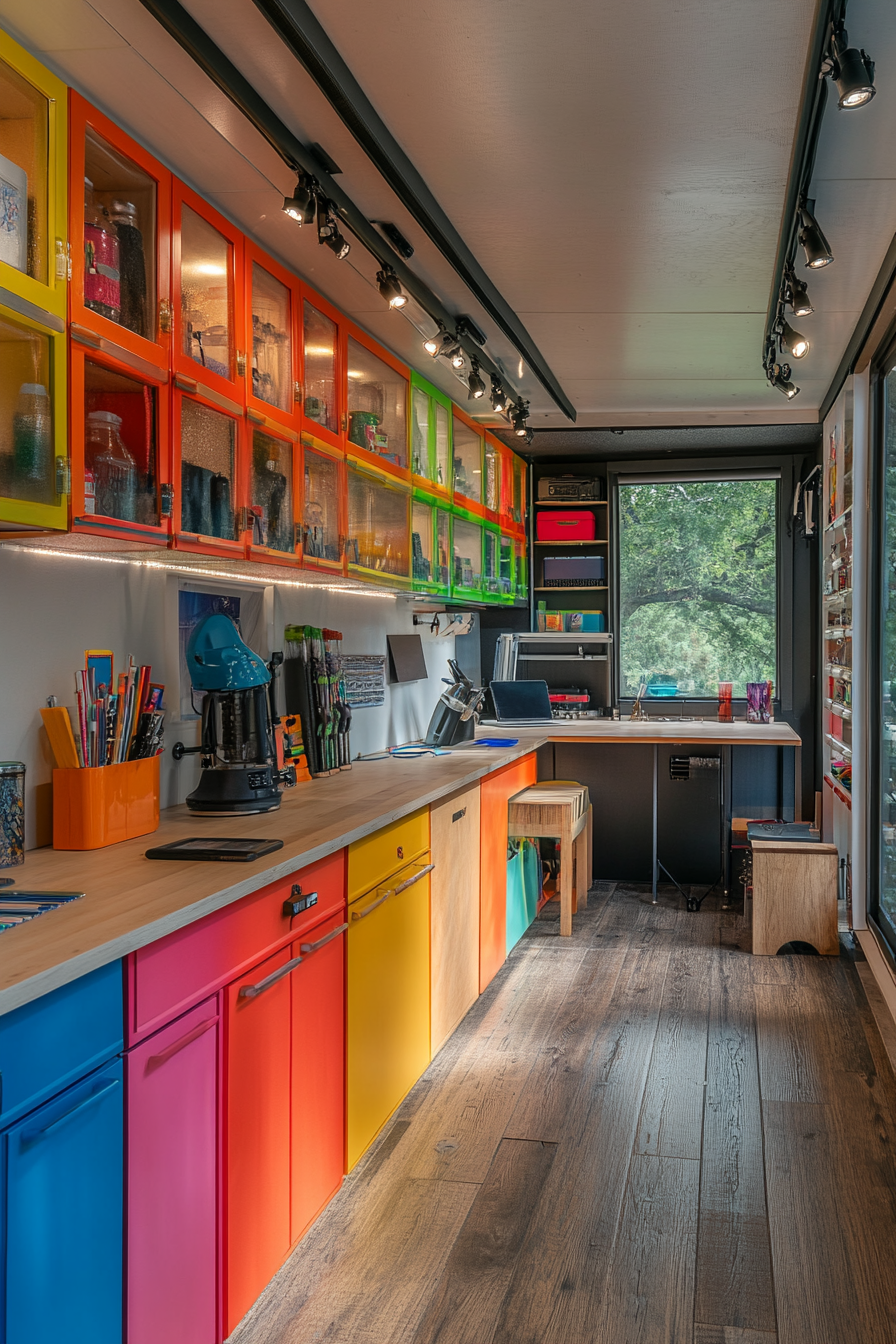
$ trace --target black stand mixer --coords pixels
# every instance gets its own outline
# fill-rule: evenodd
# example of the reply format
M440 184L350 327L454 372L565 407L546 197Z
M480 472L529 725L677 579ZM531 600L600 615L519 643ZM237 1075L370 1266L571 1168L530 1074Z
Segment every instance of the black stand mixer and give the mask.
M425 746L449 747L474 739L478 711L484 696L484 691L478 687L462 672L456 660L448 659L448 666L453 679L442 678L450 689L441 694L430 722L424 742Z

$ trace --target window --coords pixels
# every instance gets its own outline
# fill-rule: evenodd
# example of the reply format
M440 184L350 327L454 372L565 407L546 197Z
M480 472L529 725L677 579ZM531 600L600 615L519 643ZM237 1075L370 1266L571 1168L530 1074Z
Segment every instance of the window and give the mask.
M689 479L667 476L662 479L620 477L618 483L620 690L622 696L635 696L642 681L651 696L717 697L719 681L732 681L734 697L745 697L747 682L776 681L777 479Z

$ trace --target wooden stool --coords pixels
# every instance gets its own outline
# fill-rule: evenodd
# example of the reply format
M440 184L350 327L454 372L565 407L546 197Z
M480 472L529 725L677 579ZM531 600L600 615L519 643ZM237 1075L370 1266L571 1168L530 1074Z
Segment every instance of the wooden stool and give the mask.
M562 936L572 936L572 913L577 910L580 897L585 903L590 882L592 831L592 811L587 787L573 781L546 781L521 791L508 800L508 838L559 838L561 849L560 893L561 897L560 932Z
M820 955L837 955L839 951L837 900L838 896L838 849L832 844L753 840L752 844L753 890L752 950L754 955L775 955L784 944L795 941L810 943Z

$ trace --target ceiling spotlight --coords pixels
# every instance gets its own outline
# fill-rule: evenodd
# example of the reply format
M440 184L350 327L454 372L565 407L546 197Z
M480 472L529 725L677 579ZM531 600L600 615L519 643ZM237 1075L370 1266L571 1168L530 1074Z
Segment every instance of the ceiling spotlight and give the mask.
M506 411L508 408L510 400L500 383L493 374L491 377L491 402L493 409L497 414Z
M770 362L766 368L767 377L772 386L784 393L788 400L793 399L801 390L791 381L791 368L789 364L780 364L776 362Z
M809 352L810 342L802 335L793 329L783 318L779 330L779 337L782 350L788 350L794 359L801 359Z
M424 340L423 345L424 350L433 358L438 357L441 352L454 345L455 341L440 320L437 334Z
M479 346L484 347L486 343L486 336L468 315L459 315L456 320L456 329L459 336L467 335Z
M805 263L809 269L820 269L832 263L834 258L828 243L814 216L814 201L807 201L800 206L799 213L800 219L799 242L805 253Z
M464 354L459 344L456 343L456 337L454 341L452 348L438 352L449 358L453 368L458 369L462 368L465 362Z
M791 308L795 316L804 317L812 314L814 310L809 298L807 285L804 281L797 279L792 272L788 272L785 278L785 300Z
M337 259L345 259L349 254L351 247L339 230L337 220L331 212L334 208L330 201L321 201L318 213L318 240L320 244L324 244L336 255Z
M303 173L299 175L293 196L284 198L282 209L288 216L300 225L313 222L315 213L314 180L308 175Z
M469 399L481 399L484 395L486 390L486 386L484 381L480 375L478 362L474 359L471 360L471 371L468 379Z
M528 428L526 422L529 411L529 402L523 400L520 396L510 412L514 434L518 437L527 439Z
M838 91L838 107L847 110L866 105L875 96L874 77L875 66L865 51L849 46L846 30L842 22L833 29L830 43L829 72L835 83Z
M407 302L407 297L403 292L397 276L392 268L387 265L376 274L376 281L380 293L393 309L403 307Z
M525 442L528 444L532 444L534 437L534 433L531 427L526 426L525 435Z

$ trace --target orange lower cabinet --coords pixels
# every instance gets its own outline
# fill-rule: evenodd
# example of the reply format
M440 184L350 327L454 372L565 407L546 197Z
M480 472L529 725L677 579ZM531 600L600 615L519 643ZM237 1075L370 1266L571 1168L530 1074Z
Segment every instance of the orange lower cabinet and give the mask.
M290 1084L291 950L286 947L226 988L226 1138L225 1161L226 1234L224 1336L232 1332L279 1268L290 1249Z
M483 992L506 959L506 932L508 801L513 795L536 782L537 770L535 753L531 753L518 761L483 778L480 788L480 919L479 992Z

